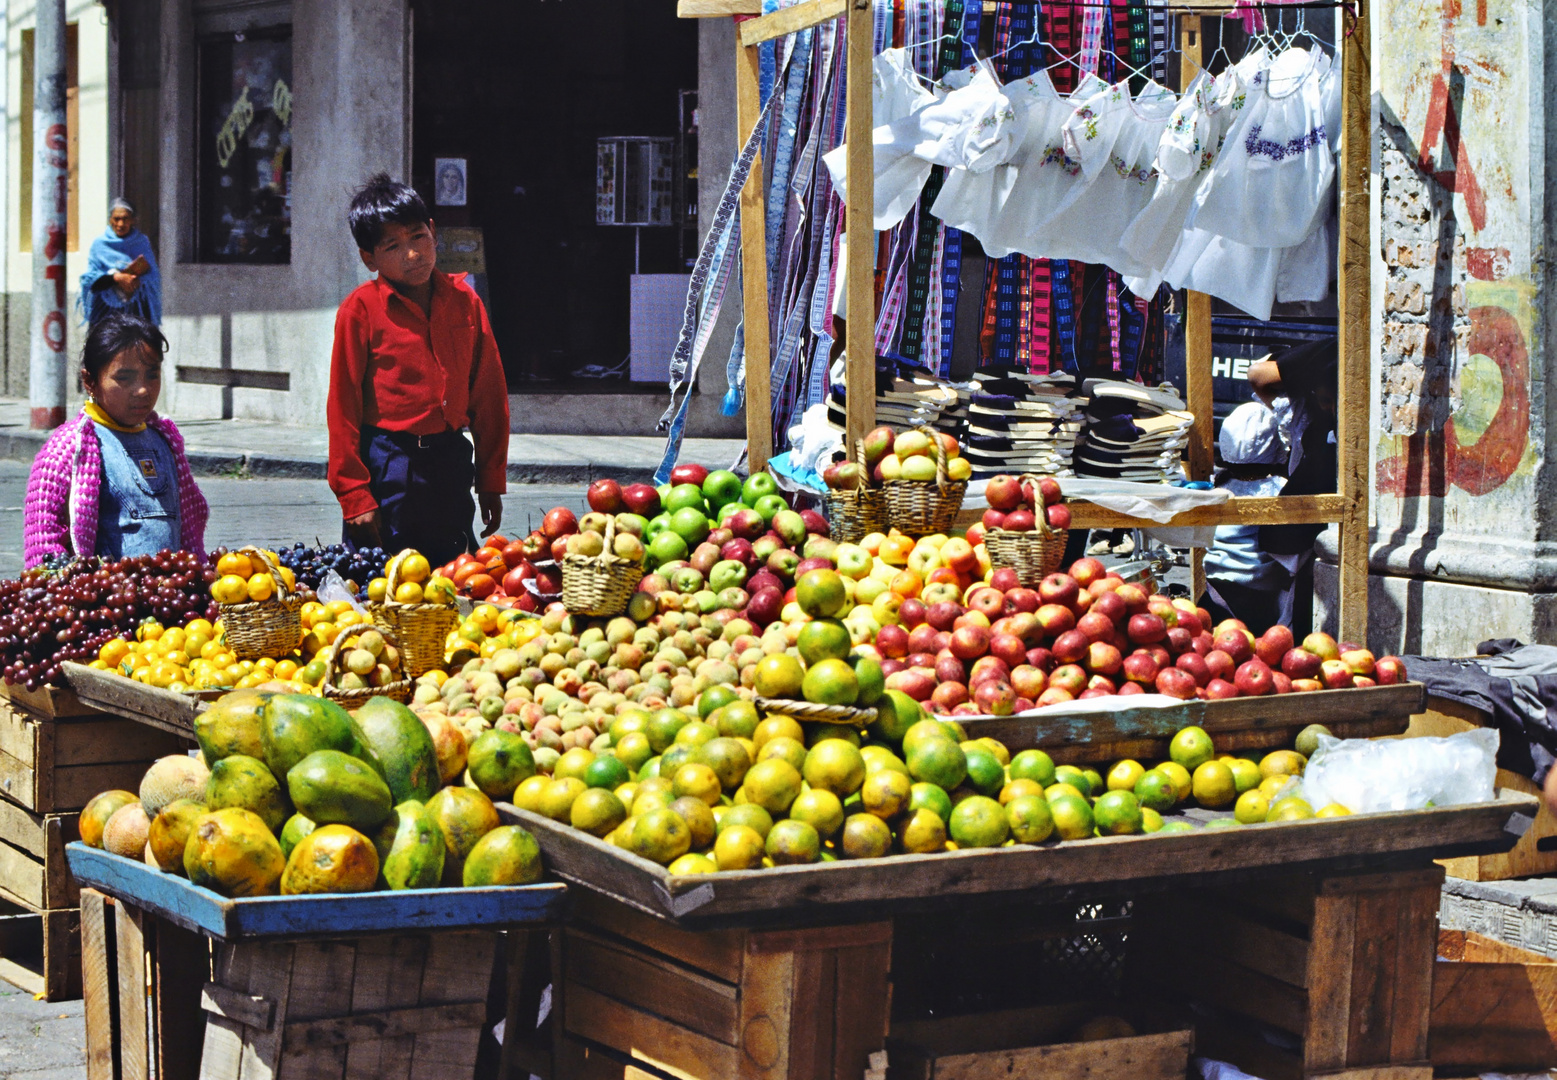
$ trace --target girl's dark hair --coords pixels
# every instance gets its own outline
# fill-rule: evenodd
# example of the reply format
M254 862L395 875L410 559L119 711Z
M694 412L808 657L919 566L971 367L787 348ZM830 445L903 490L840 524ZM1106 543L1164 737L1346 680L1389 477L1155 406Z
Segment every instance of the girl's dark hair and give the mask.
M121 312L111 312L91 326L83 349L81 362L83 377L96 381L116 356L140 346L148 347L159 361L168 348L167 340L157 326L137 315Z
M389 223L405 225L430 224L431 217L422 198L409 185L395 181L386 173L381 172L369 178L365 184L354 192L348 208L348 224L358 248L371 253L383 237L384 226Z

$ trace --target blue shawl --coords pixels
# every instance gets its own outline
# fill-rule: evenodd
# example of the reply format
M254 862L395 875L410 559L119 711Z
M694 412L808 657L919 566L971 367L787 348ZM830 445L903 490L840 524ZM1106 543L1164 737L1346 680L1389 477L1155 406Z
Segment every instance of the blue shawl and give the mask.
M159 269L148 238L137 228L121 240L110 227L91 244L88 259L88 265L80 280L80 302L85 319L89 324L114 309L144 316L155 325L160 325L162 312ZM102 278L129 267L138 256L144 256L151 269L140 278L138 288L128 299L111 284L103 288L94 288Z

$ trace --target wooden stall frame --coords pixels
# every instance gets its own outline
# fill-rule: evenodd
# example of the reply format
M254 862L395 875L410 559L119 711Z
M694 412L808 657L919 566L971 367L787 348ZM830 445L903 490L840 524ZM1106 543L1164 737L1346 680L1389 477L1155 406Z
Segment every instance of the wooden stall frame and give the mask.
M1224 504L1177 516L1173 526L1269 523L1339 524L1339 637L1367 642L1369 515L1370 296L1369 192L1371 63L1367 1L1358 0L1350 27L1340 45L1343 70L1343 130L1339 160L1339 294L1338 493L1334 495L1230 499ZM756 45L847 15L847 155L846 387L874 386L874 245L870 86L873 53L871 0L810 0L761 16L761 0L678 0L678 16L690 18L729 16L737 17L737 145L748 139L760 113ZM1212 460L1210 296L1189 291L1186 306L1186 407L1197 417L1186 453L1190 479L1209 479ZM767 356L769 341L762 169L757 166L741 195L744 318L748 356ZM770 372L766 363L747 364L747 432L750 469L764 468L773 448ZM1185 71L1201 58L1201 15L1223 15L1226 5L1175 5ZM874 391L846 396L846 445L852 445L876 424ZM1144 520L1073 503L1073 527L1140 527ZM1194 557L1194 587L1197 598L1205 589L1198 548Z

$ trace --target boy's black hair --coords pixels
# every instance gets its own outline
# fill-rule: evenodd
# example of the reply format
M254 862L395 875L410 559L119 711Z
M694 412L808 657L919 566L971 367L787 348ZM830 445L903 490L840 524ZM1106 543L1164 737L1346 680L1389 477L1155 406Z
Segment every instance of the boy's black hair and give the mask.
M158 327L140 316L124 312L111 312L91 326L84 345L81 364L84 374L96 381L116 356L140 346L148 347L159 362L169 345Z
M384 171L371 177L354 192L348 208L348 223L353 237L359 249L371 253L382 239L385 225L391 223L406 225L430 224L432 219L423 200L411 186L394 180Z

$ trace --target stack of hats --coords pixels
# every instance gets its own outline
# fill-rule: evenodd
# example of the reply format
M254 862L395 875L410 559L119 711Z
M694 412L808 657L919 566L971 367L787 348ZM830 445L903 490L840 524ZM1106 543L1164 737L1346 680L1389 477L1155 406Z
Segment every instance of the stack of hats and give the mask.
M959 393L958 385L920 373L906 377L887 378L877 375L876 424L891 426L900 431L926 425L960 439L965 429L967 416L966 395ZM828 419L840 431L846 428L846 399L843 385L834 384L828 398Z
M1075 379L1064 373L1040 376L1005 368L985 368L976 374L968 406L968 428L963 450L978 478L1009 472L1030 472L1061 477L1072 475L1072 454L1081 428L1085 399L1075 396Z
M1172 386L1148 387L1135 383L1106 380L1086 380L1083 388L1088 397L1083 435L1076 451L1075 466L1078 475L1162 484L1178 472L1180 459L1195 417L1184 408L1184 403Z

